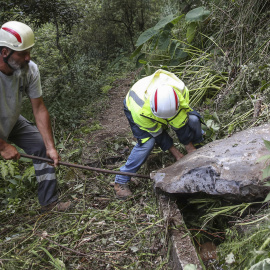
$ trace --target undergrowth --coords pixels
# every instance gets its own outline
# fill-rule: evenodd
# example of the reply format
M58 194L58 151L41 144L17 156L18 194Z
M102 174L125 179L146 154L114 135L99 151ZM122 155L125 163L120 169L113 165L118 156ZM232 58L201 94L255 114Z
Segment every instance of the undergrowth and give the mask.
M119 202L115 197L113 188L109 183L114 180L112 175L103 175L93 172L83 172L76 169L58 168L59 186L62 200L70 199L74 205L69 211L62 213L53 211L46 213L40 214L37 199L33 190L27 190L28 198L21 198L19 203L8 201L5 207L2 203L0 214L1 225L0 240L0 263L1 269L39 269L43 267L47 269L169 269L169 261L167 244L168 240L167 230L165 221L158 211L151 181L137 179L132 185L131 189L136 189L131 200Z
M242 219L238 219L233 222L234 226L228 229L226 233L227 237L226 241L220 245L219 250L220 264L224 264L224 269L250 269L253 265L254 269L262 269L262 262L270 257L270 230L269 209L268 209L254 215L249 215Z

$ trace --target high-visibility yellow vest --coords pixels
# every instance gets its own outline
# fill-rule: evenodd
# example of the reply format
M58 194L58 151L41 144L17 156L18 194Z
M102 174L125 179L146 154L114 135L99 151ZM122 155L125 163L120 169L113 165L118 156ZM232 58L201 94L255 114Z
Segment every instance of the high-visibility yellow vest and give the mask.
M135 83L129 91L126 97L126 104L132 115L133 119L135 123L139 128L148 132L154 137L155 137L162 133L164 128L166 129L169 124L173 129L178 129L185 125L188 121L188 117L187 113L193 110L188 106L189 102L189 92L187 88L181 80L174 74L164 70L160 69L153 74L142 79ZM157 89L160 84L166 84L172 86L178 95L180 104L178 112L174 117L167 119L158 118L152 113L150 105L150 98L153 91ZM147 141L150 138L146 138L143 142Z

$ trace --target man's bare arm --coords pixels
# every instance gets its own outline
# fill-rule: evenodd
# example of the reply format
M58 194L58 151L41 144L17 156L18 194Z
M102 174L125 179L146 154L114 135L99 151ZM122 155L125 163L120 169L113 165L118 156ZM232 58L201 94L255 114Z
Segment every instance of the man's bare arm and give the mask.
M169 147L169 150L173 156L174 156L176 160L180 160L184 155L174 146L173 145L170 149Z
M33 111L33 113L35 117L37 127L42 136L43 139L46 147L46 152L48 157L54 160L54 166L58 165L58 160L59 162L60 158L54 144L52 129L50 121L50 119L48 111L45 105L42 97L39 98L33 99L31 99L31 100Z

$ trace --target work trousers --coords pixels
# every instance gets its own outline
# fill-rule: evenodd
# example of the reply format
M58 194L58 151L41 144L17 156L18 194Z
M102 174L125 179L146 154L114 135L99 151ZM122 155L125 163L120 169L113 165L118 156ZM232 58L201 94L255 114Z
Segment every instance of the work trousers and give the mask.
M200 117L196 114L193 114L193 112L189 112L191 113L188 113L188 120L187 124L182 127L178 129L175 129L173 128L179 140L182 144L187 145L191 142L194 144L197 144L203 141L203 137L201 136L205 133L204 132L201 127Z
M132 150L125 165L120 168L120 171L123 172L136 173L140 168L146 160L150 153L154 147L155 143L155 138L151 137L149 140L142 144L137 143ZM130 181L131 177L126 175L116 175L115 179L115 183L124 184Z
M42 157L46 157L46 149L42 137L37 128L30 122L22 116L19 116L17 121L9 136L8 140L23 149L27 154ZM57 182L55 172L55 168L46 162L37 160L33 160L35 170L36 178L38 182L38 196L39 202L41 206L45 206L57 200L58 199L57 190Z

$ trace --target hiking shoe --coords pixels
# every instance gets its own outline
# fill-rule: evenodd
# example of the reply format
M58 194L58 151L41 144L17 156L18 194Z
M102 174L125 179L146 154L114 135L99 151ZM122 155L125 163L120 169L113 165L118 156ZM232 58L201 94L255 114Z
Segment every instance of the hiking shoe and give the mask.
M123 184L115 183L114 186L115 193L117 198L121 200L125 200L126 199L130 196L132 195L132 193L129 188L128 185L129 184Z
M46 206L42 206L41 208L41 212L47 212L53 210L63 212L67 210L71 205L71 202L70 201L66 202L62 202L56 201Z

